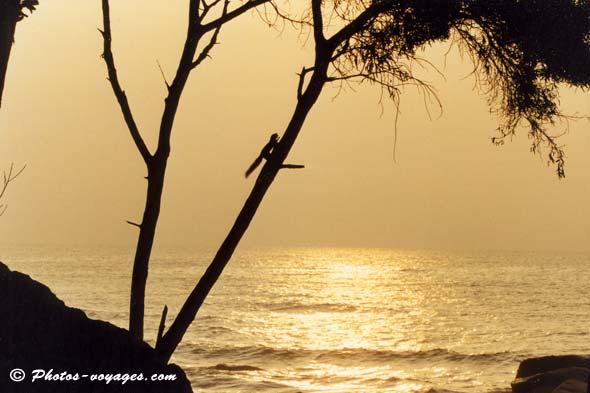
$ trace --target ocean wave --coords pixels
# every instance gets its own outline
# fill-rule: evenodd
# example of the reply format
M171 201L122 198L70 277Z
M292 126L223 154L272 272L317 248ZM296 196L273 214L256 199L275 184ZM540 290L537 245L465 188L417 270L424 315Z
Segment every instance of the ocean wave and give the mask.
M234 372L245 371L264 371L263 369L258 367L247 365L230 365L223 363L221 363L211 367L209 367L205 368L210 370L225 371Z
M408 362L417 361L473 362L482 363L492 363L506 361L514 361L519 355L511 352L478 353L466 354L446 349L438 348L420 351L393 351L376 349L356 348L350 348L323 350L292 348L273 348L265 346L246 346L207 348L198 346L189 349L191 353L208 358L216 358L232 360L269 361L316 361L330 363L336 363L349 361L357 363L362 362L370 362L385 363L393 361L404 361Z
M349 304L339 303L314 303L310 304L296 303L282 303L278 304L265 305L270 311L279 312L349 312L353 312L357 311L357 307Z
M431 387L424 390L423 389L423 393L464 393L464 391L451 390L444 388L435 387ZM488 393L512 393L512 389L510 388L507 388L503 389L493 389L485 392Z
M236 330L230 328L225 326L219 326L216 325L212 326L207 326L203 328L206 332L206 333L214 335L225 334L235 334Z
M317 357L317 360L329 360L332 358L340 358L355 359L387 361L398 360L414 361L429 360L442 360L450 362L463 362L467 361L480 362L494 362L514 359L514 354L510 352L480 353L467 354L440 348L418 351L392 351L373 349L347 349L326 351Z
M218 375L214 377L201 378L197 375L191 377L191 384L194 391L200 391L205 390L213 392L221 392L225 393L234 391L239 392L264 392L268 391L279 392L294 392L293 388L288 385L266 380L262 381L251 381L231 375L223 376Z

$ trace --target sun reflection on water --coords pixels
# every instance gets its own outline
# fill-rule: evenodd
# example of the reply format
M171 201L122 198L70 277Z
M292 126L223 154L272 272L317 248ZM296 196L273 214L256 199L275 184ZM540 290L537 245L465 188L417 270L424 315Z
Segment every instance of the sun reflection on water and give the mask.
M438 392L495 392L507 389L520 359L550 353L584 353L590 351L585 342L590 304L586 301L590 276L590 255L568 256L567 262L556 266L554 254L500 253L461 253L352 249L310 249L300 248L243 252L234 258L214 288L173 359L186 370L196 392L216 393L261 392L287 393L328 391L341 393ZM12 261L12 268L24 271L47 284L70 305L83 308L92 316L126 326L129 277L118 275L122 261L130 260L129 255L101 250L73 252L66 250L59 254L25 255ZM163 304L168 304L171 319L210 260L211 254L173 251L154 256L146 302L146 337L154 340ZM540 289L538 282L548 283Z
M446 381L449 385L469 389L479 385L476 372L466 370L465 365L448 363L454 357L461 358L466 341L479 325L468 326L463 319L460 324L449 317L465 306L456 300L465 288L457 285L454 277L442 274L449 260L432 258L418 253L399 253L388 250L305 249L273 255L271 260L266 253L254 258L251 254L241 268L231 271L218 295L220 299L239 294L239 302L244 308L234 309L234 321L229 323L234 331L252 344L233 355L234 362L260 365L261 370L248 371L240 378L261 383L273 381L286 388L288 392L427 392L433 385L431 381ZM223 313L228 304L221 301L217 311L214 306L208 311Z

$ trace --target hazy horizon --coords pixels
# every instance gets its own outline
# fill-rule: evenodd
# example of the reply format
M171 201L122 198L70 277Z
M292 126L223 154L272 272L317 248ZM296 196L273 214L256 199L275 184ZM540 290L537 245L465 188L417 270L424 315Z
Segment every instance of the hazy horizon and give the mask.
M339 93L337 86L328 86L311 113L287 162L306 165L305 169L280 173L263 203L240 247L300 246L384 247L398 249L589 250L590 217L589 126L587 117L569 122L569 132L559 140L566 145L566 179L558 180L554 167L547 167L545 158L530 154L526 128L500 148L490 142L500 121L490 112L484 96L474 90L470 59L452 47L447 43L429 49L422 55L443 71L445 79L432 70L423 74L434 84L444 108L440 117L435 104L430 104L431 121L422 96L409 88L402 95L394 162L395 107L384 99L382 112L379 88L365 84ZM0 244L125 245L134 249L138 230L124 221L140 221L145 195L145 169L128 133L106 77L101 38L96 29L101 26L100 3L74 3L58 0L40 5L38 11L18 25L8 70L0 117L0 169L28 165L4 196L9 208L0 219ZM254 183L252 177L245 180L243 174L272 132L282 132L290 117L296 98L297 72L311 60L311 46L289 25L281 32L269 27L253 12L225 26L209 59L191 75L181 102L172 137L172 149L155 245L182 245L214 250L221 242ZM166 90L157 63L171 80L184 41L186 4L182 0L158 4L130 1L112 3L113 51L122 84L147 143L152 150ZM588 94L562 89L562 107L567 114L589 116ZM558 134L568 126L560 124L555 130Z

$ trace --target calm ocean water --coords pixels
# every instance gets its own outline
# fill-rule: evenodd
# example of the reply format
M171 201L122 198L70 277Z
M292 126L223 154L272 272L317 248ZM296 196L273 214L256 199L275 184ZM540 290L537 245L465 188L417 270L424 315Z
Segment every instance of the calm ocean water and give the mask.
M462 252L404 251L373 249L294 248L239 252L231 262L205 304L173 360L185 369L196 392L228 392L498 392L507 390L520 360L530 356L573 353L590 355L590 254L514 252ZM24 272L46 284L70 306L82 308L90 317L103 319L126 328L131 250L108 248L82 248L14 247L4 249L0 257L11 269ZM211 258L211 253L175 249L157 251L150 272L146 336L153 344L162 307L167 303L173 316Z

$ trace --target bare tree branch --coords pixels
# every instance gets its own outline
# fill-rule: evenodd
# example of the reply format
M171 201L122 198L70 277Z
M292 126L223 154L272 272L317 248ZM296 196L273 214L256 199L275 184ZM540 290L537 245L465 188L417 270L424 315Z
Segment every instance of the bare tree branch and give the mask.
M335 48L355 34L362 30L370 20L374 18L389 6L388 1L379 1L372 4L361 13L353 20L327 40L330 46Z
M259 15L265 23L272 27L277 25L279 21L282 21L290 23L293 26L297 28L302 27L307 27L313 30L313 22L307 18L300 19L296 19L290 16L286 13L281 10L273 1L269 1L269 2L265 4L264 11L259 13ZM265 5L269 5L276 15L271 19ZM303 35L303 29L300 34Z
M324 25L321 6L322 0L312 0L311 3L313 19L313 26L314 38L316 46L323 45L325 44L325 38L323 33L323 29Z
M165 328L166 316L167 318L168 309L167 305L164 305L158 330L156 341L156 346L157 346L159 342L160 342L164 333Z
M127 97L119 82L112 52L111 45L110 9L108 0L102 0L103 18L103 30L99 30L103 37L104 45L103 58L107 66L108 74L108 79L119 104L126 123L135 144L145 163L148 164L152 157L139 131L130 108Z
M14 174L13 173L14 164L11 163L9 171L3 173L3 182L2 186L0 190L0 201L5 193L7 189L9 184L14 180L23 172L26 167L26 165L22 167L19 171ZM7 204L0 204L0 216L3 215L7 208Z
M216 0L209 4L207 4L205 0L201 0L201 4L203 5L202 10L202 11L199 16L199 21L201 21L202 22L210 10L216 5L222 1L220 0Z
M256 7L272 0L250 0L239 7L233 10L206 24L202 25L202 28L204 32L212 31L216 29L220 26L226 23L239 16L245 12Z
M214 31L209 42L203 49L195 61L191 65L191 69L195 68L203 61L208 57L209 57L209 53L217 42L217 38L222 26L223 25L219 25ZM229 0L225 0L222 12L222 17L227 15L227 11L229 4ZM215 2L211 4L215 4L219 1L215 1Z

